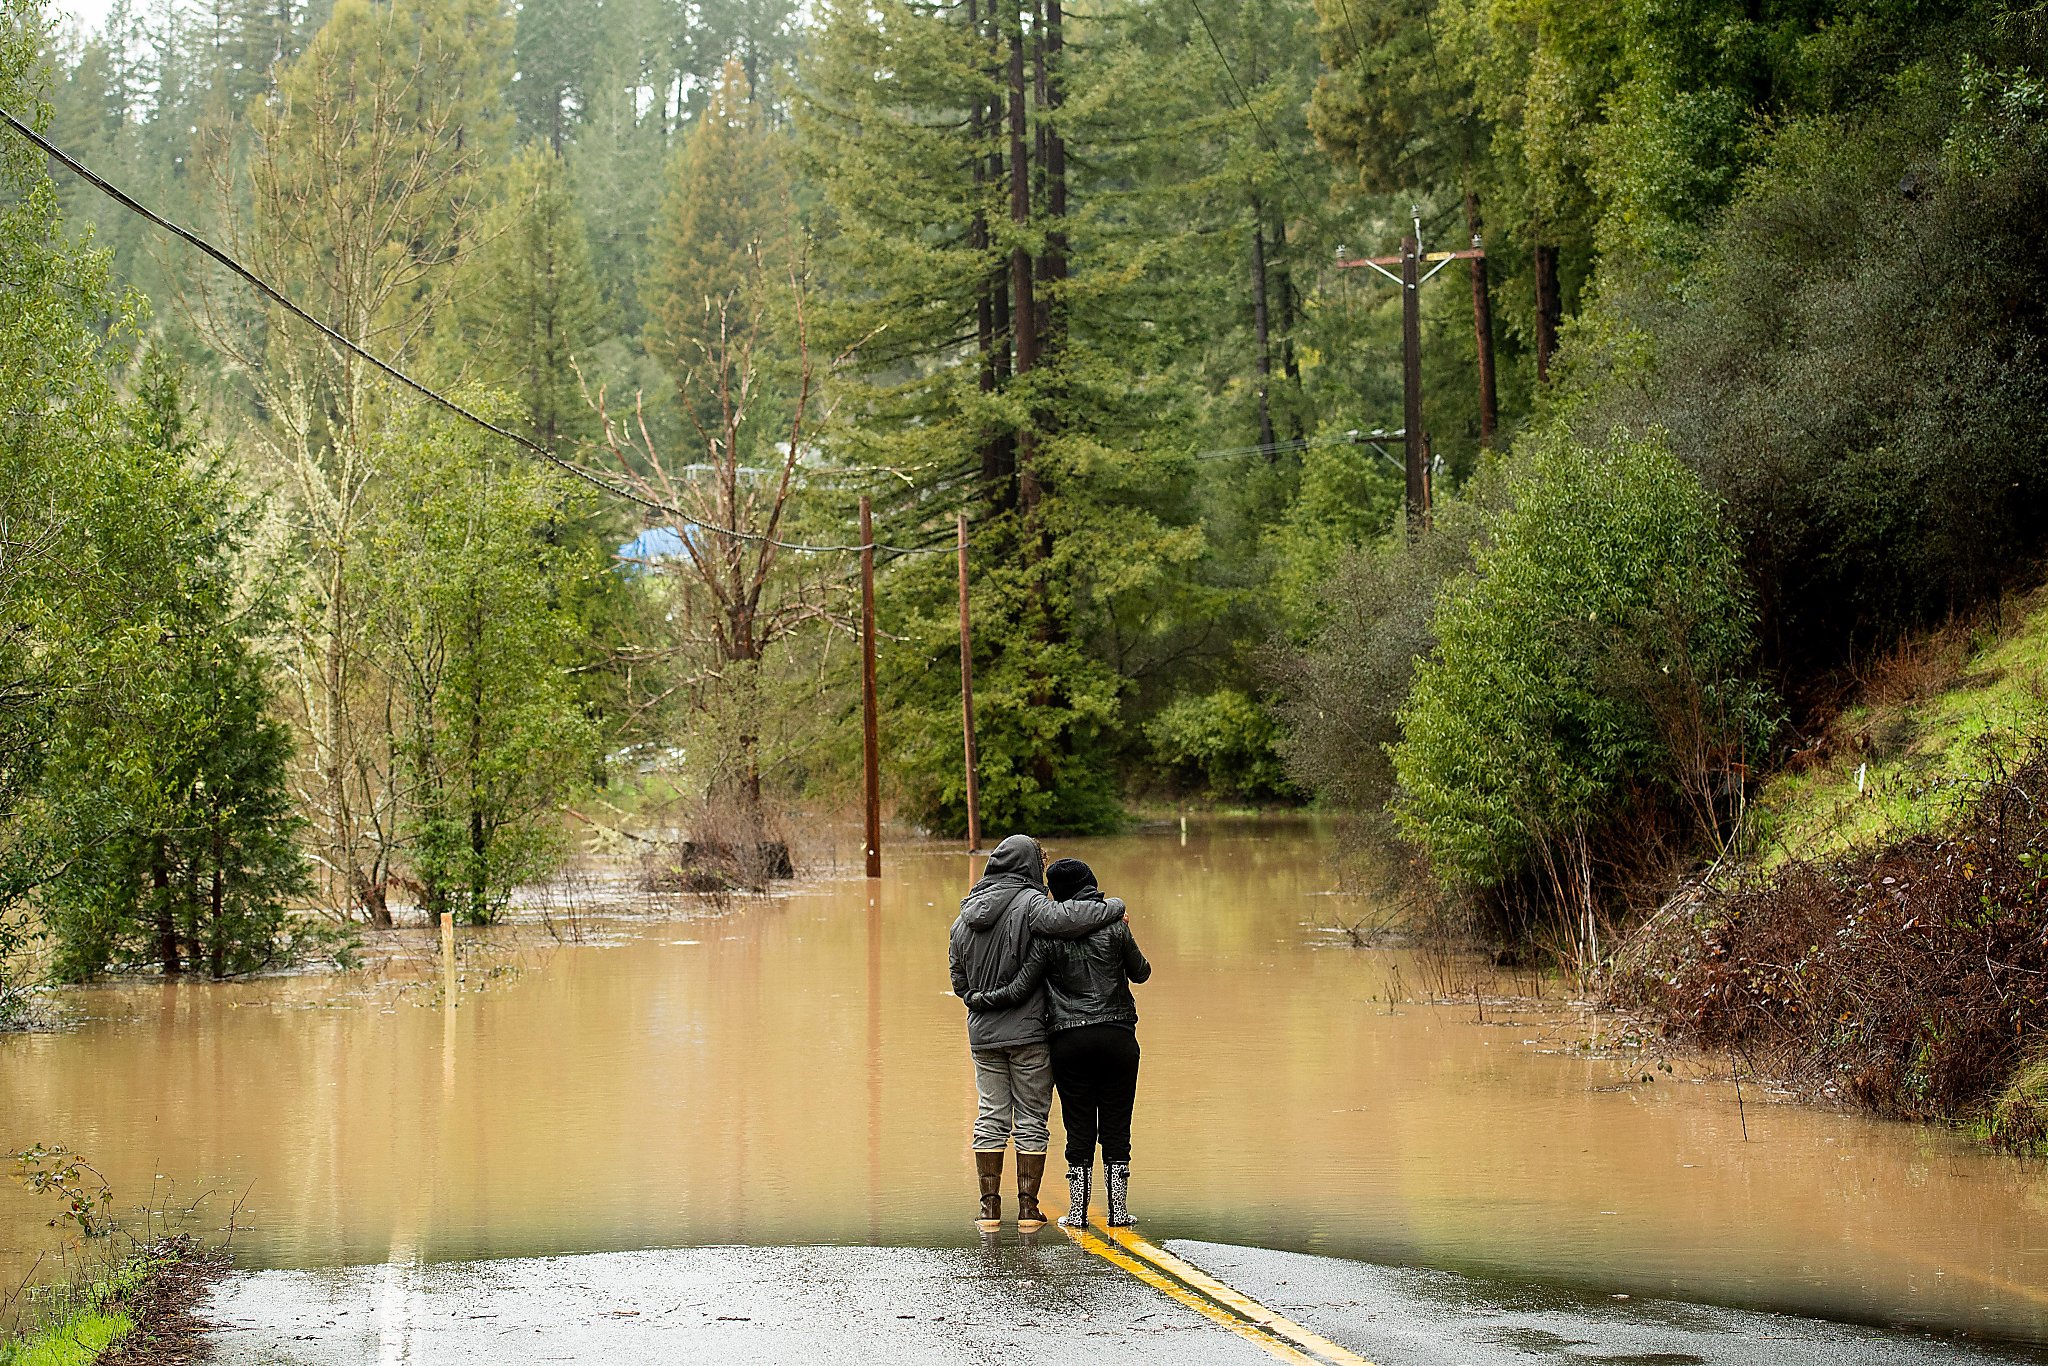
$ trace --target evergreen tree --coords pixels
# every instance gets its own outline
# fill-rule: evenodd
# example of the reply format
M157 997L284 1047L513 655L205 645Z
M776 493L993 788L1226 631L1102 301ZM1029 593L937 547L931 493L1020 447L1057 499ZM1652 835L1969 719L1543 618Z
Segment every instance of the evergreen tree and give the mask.
M569 671L578 623L564 605L563 581L576 564L551 538L558 490L528 460L493 455L486 434L437 415L393 440L386 450L388 511L374 544L383 572L377 610L378 643L396 680L405 857L429 915L452 911L473 924L496 918L513 886L551 871L560 852L560 833L548 820L559 803L584 784L595 763L596 731L580 710Z
M599 11L601 38L592 65L589 96L578 130L571 168L584 212L601 289L622 333L635 337L646 322L637 291L662 185L662 170L672 129L681 117L681 92L675 88L674 44L681 31L663 0L605 0Z
M524 430L548 447L592 432L592 420L576 371L605 334L606 315L599 298L587 237L563 158L543 146L531 146L516 154L508 171L508 192L483 229L484 243L467 267L474 283L458 302L458 330L464 356L480 377L520 397Z
M545 142L554 153L561 155L573 134L575 124L588 105L593 59L599 34L596 21L604 11L585 0L524 0L518 5L513 57L516 72L509 93L522 133L529 139Z
M707 77L726 60L738 61L748 87L765 107L776 107L778 84L793 71L802 35L800 6L792 0L712 0L692 6L691 47L699 77Z
M1078 171L1099 149L1066 150L1079 111L1110 104L1109 65L1091 57L1113 45L1067 33L1056 7L933 12L910 6L844 6L830 10L797 112L806 161L825 202L827 276L839 287L823 324L833 350L854 347L857 368L840 375L840 410L860 419L834 429L835 447L853 464L912 477L918 501L896 515L898 541L955 500L963 480L977 485L977 681L984 797L991 822L1024 821L1038 828L1099 828L1117 816L1115 765L1125 678L1151 667L1152 651L1201 600L1182 593L1183 569L1203 552L1190 464L1177 421L1185 393L1162 380L1168 339L1147 315L1146 298L1173 266L1161 257L1114 250L1123 187ZM957 678L930 664L949 628L948 578L932 565L907 565L891 575L891 624L918 643L888 667L897 769L911 810L942 824L959 824Z
M155 962L167 976L198 969L216 977L266 966L284 952L285 902L308 888L288 792L289 734L271 714L273 698L256 635L265 625L265 604L244 602L238 588L247 513L221 461L205 456L192 432L178 374L154 353L143 364L129 448L107 453L91 486L93 543L83 549L103 570L102 589L127 617L130 629L104 638L89 658L88 689L74 694L56 731L40 796L47 840L64 854L62 869L40 897L57 942L55 971L77 980L111 967Z
M783 274L789 269L791 203L785 156L754 100L739 62L727 62L709 104L687 132L671 160L666 189L652 234L650 257L640 295L648 315L643 337L647 352L664 366L681 389L688 374L704 366L731 314L735 323L742 295L766 273Z
M106 616L91 566L73 564L74 548L90 540L89 506L80 486L100 468L99 453L121 442L104 318L120 312L106 282L105 257L67 241L45 159L21 138L0 138L0 286L7 300L7 323L0 330L0 522L11 550L0 558L0 1017L17 1005L36 931L27 901L62 865L63 851L41 837L35 807L66 698L85 674L81 661L95 640L124 629L119 618ZM47 18L40 4L0 7L0 103L44 127L51 116L39 92Z

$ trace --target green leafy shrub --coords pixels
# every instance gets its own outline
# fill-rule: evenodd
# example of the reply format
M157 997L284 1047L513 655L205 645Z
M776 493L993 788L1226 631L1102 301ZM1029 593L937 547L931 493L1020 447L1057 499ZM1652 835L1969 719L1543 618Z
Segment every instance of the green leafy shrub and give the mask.
M1204 787L1211 795L1248 800L1283 799L1293 794L1283 762L1276 749L1283 733L1278 722L1265 706L1239 689L1225 687L1204 695L1179 697L1155 716L1144 728L1156 762L1187 787Z
M1398 714L1408 695L1416 660L1428 654L1435 642L1432 620L1440 592L1468 567L1487 526L1482 506L1493 481L1483 479L1468 498L1439 500L1432 526L1415 536L1396 534L1345 555L1315 592L1322 605L1314 635L1303 648L1280 651L1270 663L1279 694L1276 710L1285 730L1277 744L1294 785L1335 806L1375 812L1393 796L1394 782L1387 751L1400 737Z
M586 787L598 746L596 729L580 709L572 675L575 622L564 585L575 564L575 552L549 538L557 517L557 491L529 461L508 460L469 430L434 416L387 454L394 505L374 544L384 575L376 628L395 671L403 707L398 762L408 793L401 820L424 911L484 924L496 918L516 884L546 876L558 865L566 844L554 816L559 804Z
M1511 506L1492 523L1492 543L1446 592L1434 616L1435 649L1418 665L1391 757L1400 788L1394 810L1401 830L1421 847L1445 884L1487 889L1525 874L1561 842L1583 842L1641 794L1714 821L1721 778L1763 745L1772 726L1769 693L1746 674L1754 652L1754 616L1717 503L1659 441L1616 436L1597 448L1557 437L1535 443L1511 474Z
M1722 499L1760 609L1760 638L1772 662L1795 686L1912 627L1997 596L2048 546L2048 459L2040 435L2048 410L2048 270L2035 226L2048 211L2048 102L2035 75L2048 55L2048 19L2017 12L1973 37L1982 53L1945 51L1891 84L1888 93L1846 111L1800 116L1771 129L1732 201L1702 234L1684 276L1656 270L1604 272L1601 302L1573 328L1562 382L1580 435L1593 439L1617 425L1668 430L1673 451Z

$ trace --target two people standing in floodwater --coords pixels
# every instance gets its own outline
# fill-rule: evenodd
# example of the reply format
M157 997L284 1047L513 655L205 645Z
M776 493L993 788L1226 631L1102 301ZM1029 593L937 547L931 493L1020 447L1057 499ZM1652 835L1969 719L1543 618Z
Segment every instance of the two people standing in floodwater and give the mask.
M1013 1142L1017 1153L1018 1229L1032 1232L1045 1223L1038 1196L1048 1152L1050 1099L1057 1085L1067 1134L1066 1153L1070 1208L1062 1223L1075 1228L1086 1223L1095 1149L1101 1145L1111 1226L1128 1226L1130 1130L1139 1062L1132 982L1144 983L1151 972L1130 931L1123 901L1102 895L1087 864L1064 858L1046 868L1038 841L1016 834L999 843L951 929L949 957L953 991L966 1005L978 1103L972 1142L980 1190L978 1225L986 1232L1000 1228L1004 1155Z

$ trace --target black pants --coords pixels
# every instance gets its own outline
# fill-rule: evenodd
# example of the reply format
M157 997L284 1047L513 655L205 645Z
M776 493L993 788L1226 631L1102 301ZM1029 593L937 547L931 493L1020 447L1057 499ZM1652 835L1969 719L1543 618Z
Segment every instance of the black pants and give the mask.
M1115 1025L1089 1025L1052 1032L1050 1039L1052 1062L1067 1137L1066 1158L1069 1166L1092 1165L1098 1137L1105 1164L1130 1162L1131 1127L1141 1052L1133 1029Z

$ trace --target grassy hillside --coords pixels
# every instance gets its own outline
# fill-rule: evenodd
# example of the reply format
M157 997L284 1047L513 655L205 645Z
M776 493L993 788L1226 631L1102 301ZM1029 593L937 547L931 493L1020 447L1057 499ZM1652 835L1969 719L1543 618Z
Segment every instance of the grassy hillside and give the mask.
M1754 804L1760 861L1768 868L1791 858L1825 858L1883 841L1950 827L1973 795L2034 739L2048 733L2048 589L2009 599L1976 623L1960 624L1904 643L1866 670L1853 700L1837 715L1820 741L1766 781Z
M1858 1104L1891 1116L1955 1122L2016 1151L2048 1150L2048 747L2048 589L2008 600L1982 619L1913 639L1872 664L1818 741L1765 783L1755 803L1755 858L1714 881L1693 886L1630 935L1616 955L1611 998L1662 1017L1667 1033L1709 1049L1735 1049L1756 1069L1824 1100Z

